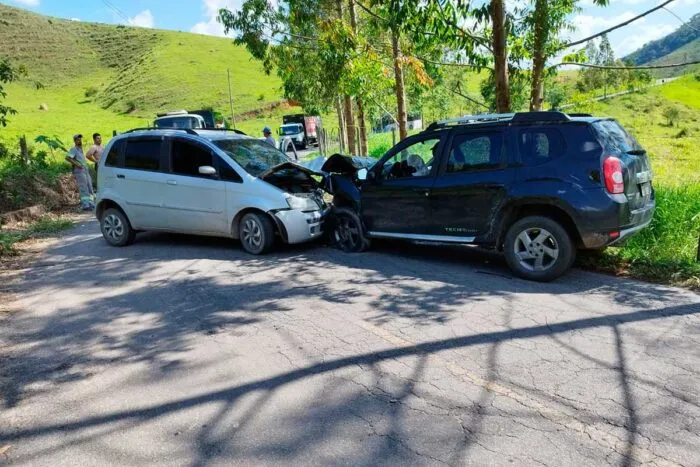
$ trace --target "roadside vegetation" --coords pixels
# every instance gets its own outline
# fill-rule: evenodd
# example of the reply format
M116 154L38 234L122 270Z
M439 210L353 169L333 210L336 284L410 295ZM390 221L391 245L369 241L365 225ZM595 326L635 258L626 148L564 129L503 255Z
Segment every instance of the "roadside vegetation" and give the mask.
M73 221L63 216L53 214L49 214L40 218L33 222L23 225L17 225L10 228L0 228L0 256L7 255L12 255L17 253L16 245L20 242L30 239L52 236L73 226Z

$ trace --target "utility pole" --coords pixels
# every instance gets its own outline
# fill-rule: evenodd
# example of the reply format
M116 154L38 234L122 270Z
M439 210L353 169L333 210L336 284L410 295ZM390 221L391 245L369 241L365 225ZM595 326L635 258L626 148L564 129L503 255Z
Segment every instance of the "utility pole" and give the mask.
M229 68L227 71L228 82L229 100L230 103L231 121L234 129L236 129L235 117L234 116L233 103L231 87L230 72Z

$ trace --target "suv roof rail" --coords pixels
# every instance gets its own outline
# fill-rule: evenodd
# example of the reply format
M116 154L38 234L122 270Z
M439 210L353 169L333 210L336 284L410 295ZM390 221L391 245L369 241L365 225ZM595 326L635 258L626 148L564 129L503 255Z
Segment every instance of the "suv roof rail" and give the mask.
M592 114L586 113L569 113L568 115L571 117L592 117Z
M139 131L152 131L156 130L163 131L185 131L187 134L196 135L198 134L193 129L187 128L169 128L147 127L141 127L139 128L135 128L128 130L122 133L129 133Z
M514 123L558 122L563 122L571 120L568 115L559 111L538 111L534 112L500 113L469 115L451 119L446 119L431 123L426 129L426 131L433 130L453 125L479 123L486 123L502 121L510 121Z
M563 122L571 120L568 115L559 111L534 111L532 112L520 112L515 114L512 121L515 123L524 123L547 122Z

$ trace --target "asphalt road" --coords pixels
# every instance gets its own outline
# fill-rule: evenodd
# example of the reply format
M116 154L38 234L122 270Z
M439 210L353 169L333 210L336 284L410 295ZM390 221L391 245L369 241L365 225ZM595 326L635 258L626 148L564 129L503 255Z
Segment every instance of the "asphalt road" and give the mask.
M280 248L266 257L248 257L232 241L145 233L133 246L122 249L107 247L92 220L70 232L26 271L19 295L20 310L0 320L0 462L21 465L443 465L700 465L700 296L681 290L575 271L557 282L543 285L512 278L500 259L458 248L379 245L367 253L350 255L319 245Z

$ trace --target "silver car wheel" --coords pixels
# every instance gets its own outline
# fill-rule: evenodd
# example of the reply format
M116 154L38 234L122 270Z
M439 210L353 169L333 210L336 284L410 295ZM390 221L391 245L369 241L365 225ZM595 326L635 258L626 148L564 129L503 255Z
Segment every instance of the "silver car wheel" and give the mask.
M242 231L242 239L251 249L256 250L262 246L263 240L262 228L256 220L252 219L247 219L244 224Z
M123 237L125 230L124 225L119 217L113 214L110 214L103 219L103 226L105 235L115 241L119 241Z
M559 246L555 238L550 232L545 229L539 228L529 228L524 230L517 236L513 246L515 255L518 260L520 265L526 270L540 272L550 269L556 262L559 255Z

